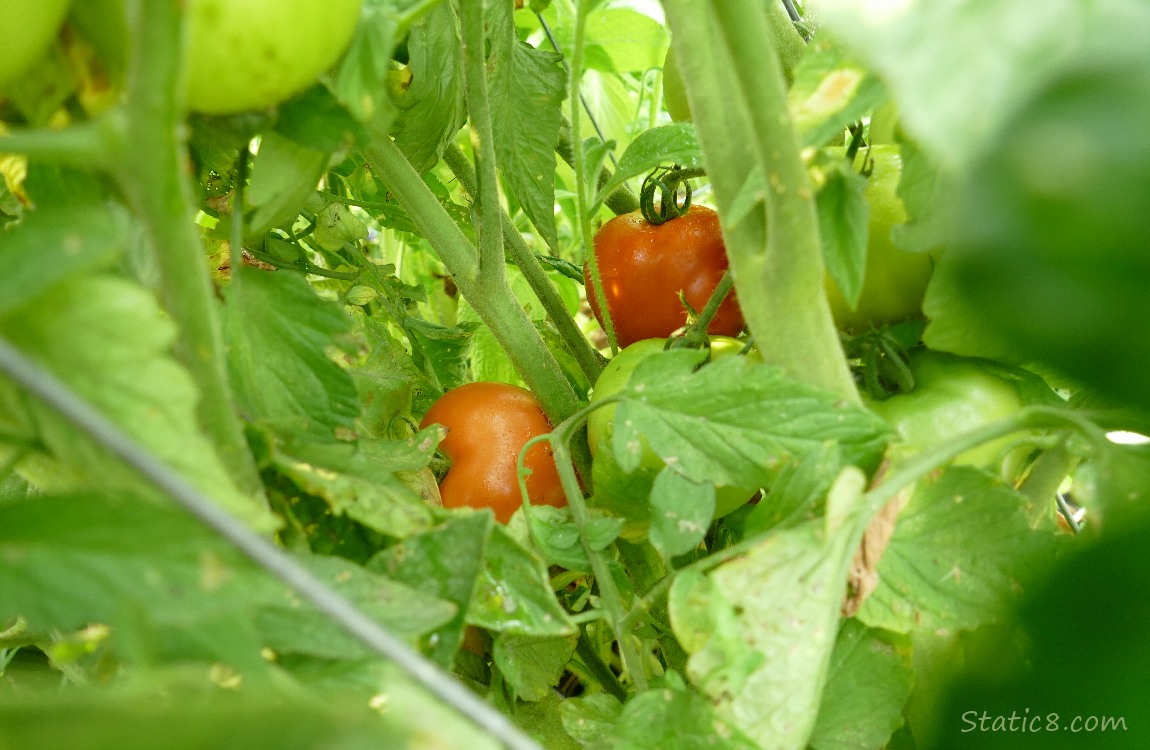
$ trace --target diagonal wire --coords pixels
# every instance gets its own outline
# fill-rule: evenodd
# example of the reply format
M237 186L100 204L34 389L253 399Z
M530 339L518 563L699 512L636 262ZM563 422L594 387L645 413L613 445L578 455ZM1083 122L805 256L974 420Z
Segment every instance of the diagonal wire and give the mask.
M794 4L793 0L782 0L788 14L792 22L797 23L801 21L801 17L797 10L796 6Z
M203 523L231 542L253 561L295 589L298 594L371 649L388 659L437 697L512 750L542 750L538 744L528 737L505 717L433 663L380 626L348 600L332 590L270 542L249 530L131 438L54 376L30 360L0 336L0 371L8 374L14 381L47 404L120 459Z
M571 71L566 59L549 25L540 13L536 13L539 22L551 45L562 57L561 64L570 77ZM597 135L601 142L606 143L606 138L589 107L580 87L579 97L583 108ZM618 161L613 151L608 151L608 155L616 169L618 168ZM572 137L579 137L577 133Z

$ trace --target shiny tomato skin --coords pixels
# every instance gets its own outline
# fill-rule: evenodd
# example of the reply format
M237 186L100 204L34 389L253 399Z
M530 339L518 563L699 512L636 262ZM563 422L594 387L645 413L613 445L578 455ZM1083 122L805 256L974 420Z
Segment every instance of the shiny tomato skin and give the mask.
M444 425L448 431L439 448L453 463L439 485L444 507L491 508L499 522L506 523L522 503L517 474L517 459L524 445L531 439L551 431L551 425L534 396L525 389L504 383L475 382L452 389L437 400L422 420L421 429L434 424ZM533 504L565 507L566 501L549 444L539 442L528 451L523 463L531 472L526 481L529 498Z
M701 311L727 269L728 263L717 212L704 206L692 205L687 214L656 227L646 221L638 211L614 217L600 228L594 237L595 256L619 346L624 347L641 340L666 337L687 323L687 314L679 298L680 291L693 310ZM711 334L736 336L743 330L744 321L733 291L719 308L708 329ZM604 324L594 288L589 264L584 265L587 298L597 319Z

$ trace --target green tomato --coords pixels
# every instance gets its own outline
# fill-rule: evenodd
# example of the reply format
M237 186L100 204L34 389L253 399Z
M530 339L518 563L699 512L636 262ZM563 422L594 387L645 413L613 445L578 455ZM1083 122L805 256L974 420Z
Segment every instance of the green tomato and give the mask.
M837 327L849 333L860 333L879 327L922 317L922 304L935 262L929 253L901 251L891 240L891 228L906 222L908 215L897 191L902 169L898 146L882 145L868 149L873 161L873 169L863 194L870 208L866 259L862 289L853 309L828 274L825 285L829 301Z
M987 424L1010 416L1029 403L1056 397L1036 375L988 361L927 350L918 350L910 354L910 368L916 381L912 391L869 403L870 408L896 429L902 440L890 451L893 458L905 457ZM1013 479L1021 469L1028 450L1021 452L1009 450L1018 440L1017 435L1008 435L968 450L956 457L953 464L1000 469L1006 478Z
M639 363L664 350L665 339L647 339L633 343L621 351L609 362L596 382L591 399L592 404L617 394L627 385ZM616 405L612 404L593 411L588 419L588 439L594 461L616 463L612 446ZM715 519L724 516L746 503L758 490L717 485ZM726 336L711 336L711 358L723 358L737 355L744 349L744 342ZM643 440L641 468L657 471L663 469L664 461ZM752 361L761 362L761 355L754 348L746 354ZM700 363L708 355L703 351L698 351Z
M359 18L362 0L331 0L321 3L304 0L188 0L190 35L187 53L187 100L189 109L208 114L228 114L269 107L305 89L344 52L352 37Z
M67 14L70 0L0 0L0 28L3 40L0 44L0 87L12 80L38 59L56 36Z

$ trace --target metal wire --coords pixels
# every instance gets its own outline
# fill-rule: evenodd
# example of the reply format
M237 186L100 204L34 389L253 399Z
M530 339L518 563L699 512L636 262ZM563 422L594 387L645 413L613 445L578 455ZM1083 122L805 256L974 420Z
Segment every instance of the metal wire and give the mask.
M254 562L295 589L298 594L371 649L393 662L410 677L507 747L516 750L543 750L540 746L497 711L422 655L388 632L341 595L333 591L273 544L248 529L145 449L53 375L30 360L0 336L0 369L26 390L50 406L206 525L231 542Z
M792 22L797 23L801 21L801 17L797 10L796 6L794 4L793 0L782 0L783 3Z

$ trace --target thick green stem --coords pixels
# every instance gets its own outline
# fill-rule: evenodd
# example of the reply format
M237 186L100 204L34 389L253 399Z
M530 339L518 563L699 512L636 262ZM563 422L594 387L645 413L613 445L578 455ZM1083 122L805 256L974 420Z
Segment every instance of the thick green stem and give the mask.
M262 498L263 487L234 405L227 373L218 306L194 218L192 189L186 175L187 155L183 137L184 120L181 67L182 34L180 17L186 4L180 0L141 0L136 6L137 24L122 117L110 119L117 127L112 132L108 164L145 231L160 275L160 296L178 329L175 353L190 370L200 390L198 418L241 491Z
M580 400L540 335L516 299L503 276L480 283L479 259L475 248L393 142L384 138L369 145L364 150L365 157L413 220L422 235L436 251L460 290L492 332L553 423L558 424L577 410ZM500 242L499 266L503 264L502 246Z
M663 0L692 109L722 221L729 259L744 316L766 361L777 364L794 377L819 386L855 402L858 398L824 293L824 271L813 196L786 103L786 86L770 29L758 0L728 0L701 4L692 0Z
M535 256L505 211L500 209L504 241L517 265L541 303L589 381L594 382L602 369L605 360L591 346L567 310L566 306ZM445 150L444 160L466 192L473 196L477 196L477 185L475 172L462 150L454 143Z

